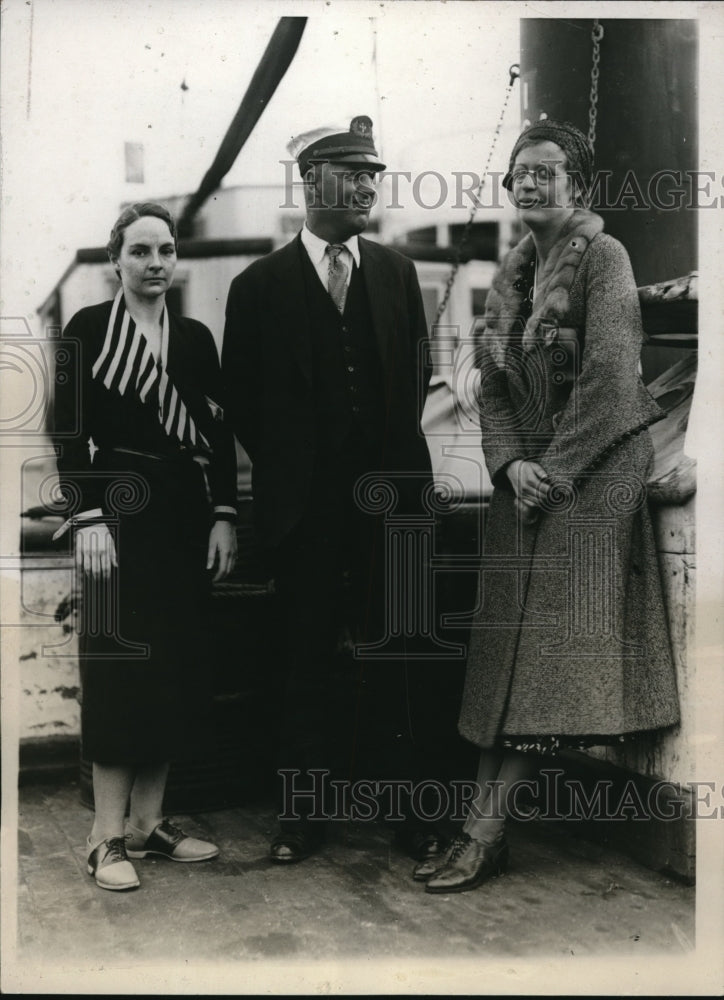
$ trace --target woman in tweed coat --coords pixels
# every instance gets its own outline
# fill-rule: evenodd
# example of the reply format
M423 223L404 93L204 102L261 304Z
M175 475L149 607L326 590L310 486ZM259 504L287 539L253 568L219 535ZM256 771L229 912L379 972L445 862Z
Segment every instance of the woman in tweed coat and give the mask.
M488 298L481 347L479 408L483 450L494 488L489 515L477 610L471 634L459 727L463 736L481 748L477 793L464 828L441 862L419 865L414 874L434 894L472 889L508 864L503 819L511 804L510 789L529 772L530 754L606 743L678 722L678 702L657 558L644 487L654 452L648 426L665 416L641 383L638 364L643 334L636 287L626 250L603 230L602 218L583 207L593 171L587 139L570 124L544 120L526 129L515 144L504 183L530 232L503 260Z

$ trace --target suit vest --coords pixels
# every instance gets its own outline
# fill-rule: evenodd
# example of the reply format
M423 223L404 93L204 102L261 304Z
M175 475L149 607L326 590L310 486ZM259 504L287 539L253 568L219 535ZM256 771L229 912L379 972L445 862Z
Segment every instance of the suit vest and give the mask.
M376 343L371 312L363 278L358 267L353 267L344 313L340 315L329 294L322 284L305 250L301 249L310 320L318 442L324 446L338 448L355 428L362 431L370 446L376 448L380 445L384 430L385 403L382 368Z

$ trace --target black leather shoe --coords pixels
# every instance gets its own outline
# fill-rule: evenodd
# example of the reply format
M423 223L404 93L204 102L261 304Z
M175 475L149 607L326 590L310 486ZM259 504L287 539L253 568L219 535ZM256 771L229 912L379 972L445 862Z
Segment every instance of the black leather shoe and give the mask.
M426 893L444 894L472 890L493 876L500 875L507 870L509 850L505 839L501 836L492 844L484 844L463 833L455 841L450 859L447 864L428 879L425 888Z
M412 876L413 880L420 882L424 882L447 865L450 861L455 850L460 850L458 846L462 837L467 838L467 834L460 834L451 841L445 850L433 855L418 863L413 870Z
M442 857L444 842L438 831L432 826L404 825L396 830L394 836L394 843L396 847L418 862L424 862L430 859Z
M315 852L321 845L323 838L321 831L316 831L308 825L297 824L291 829L283 828L271 843L269 857L274 863L287 864L299 862L305 859Z

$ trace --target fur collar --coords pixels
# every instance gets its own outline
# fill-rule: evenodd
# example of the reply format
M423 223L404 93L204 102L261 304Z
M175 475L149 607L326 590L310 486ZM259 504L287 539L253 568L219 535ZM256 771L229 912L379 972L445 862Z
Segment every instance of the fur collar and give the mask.
M603 220L596 213L583 209L576 209L562 230L558 239L550 251L543 272L538 275L537 292L531 315L527 322L523 337L523 349L528 350L540 342L548 343L554 334L554 329L560 326L569 309L569 293L579 265L593 238L603 230ZM486 304L484 340L499 367L503 365L513 325L520 315L526 282L524 278L536 254L532 235L528 234L505 257L495 277Z

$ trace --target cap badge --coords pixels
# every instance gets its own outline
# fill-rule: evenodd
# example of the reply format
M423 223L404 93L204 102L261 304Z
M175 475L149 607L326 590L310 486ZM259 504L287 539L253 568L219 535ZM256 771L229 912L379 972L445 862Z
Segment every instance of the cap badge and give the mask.
M368 139L372 139L372 120L367 116L357 116L351 120L350 131L352 134L362 138Z

